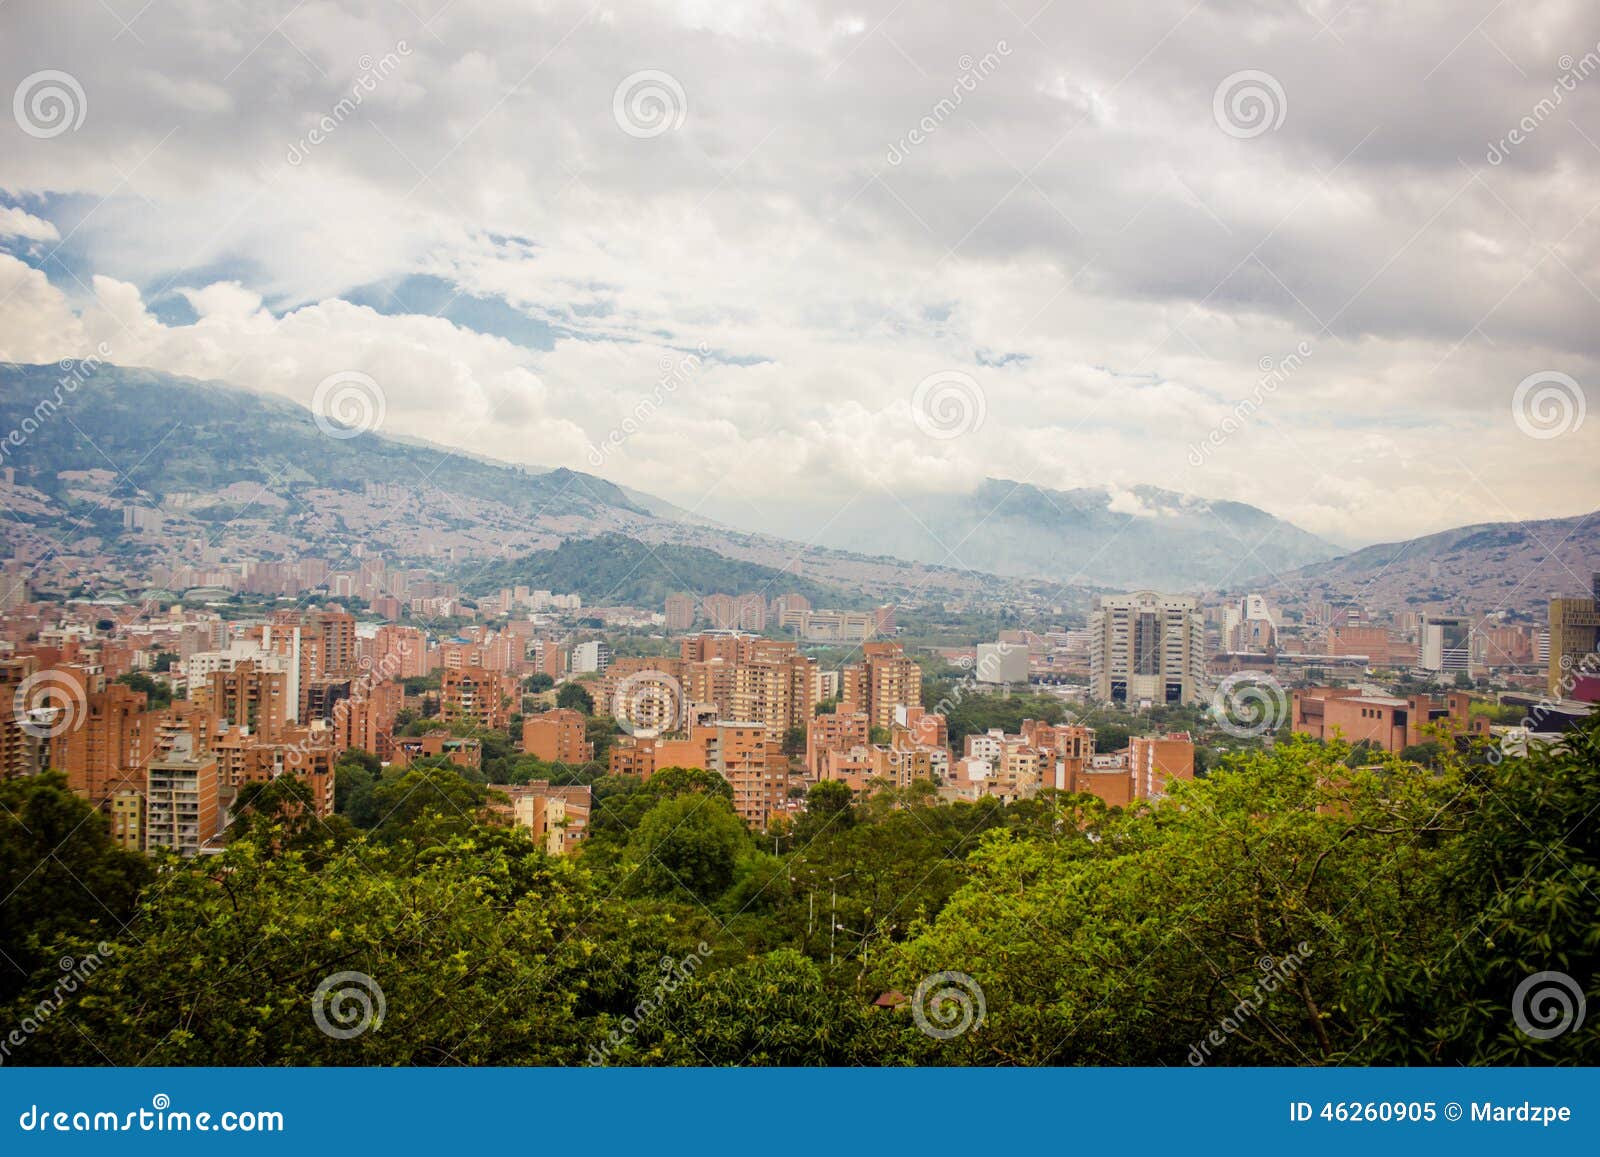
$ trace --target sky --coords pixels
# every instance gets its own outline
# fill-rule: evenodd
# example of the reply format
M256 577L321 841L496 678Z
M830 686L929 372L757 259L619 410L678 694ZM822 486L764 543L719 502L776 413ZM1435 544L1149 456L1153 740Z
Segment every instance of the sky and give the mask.
M0 358L29 363L86 355L274 392L368 426L516 462L586 470L736 526L826 539L827 520L855 494L963 493L990 476L1059 489L1145 485L1254 504L1344 546L1391 540L1475 522L1577 515L1600 505L1600 198L1600 8L1578 0L1079 2L1064 0L572 4L559 0L317 0L241 3L9 0L0 7L0 211Z

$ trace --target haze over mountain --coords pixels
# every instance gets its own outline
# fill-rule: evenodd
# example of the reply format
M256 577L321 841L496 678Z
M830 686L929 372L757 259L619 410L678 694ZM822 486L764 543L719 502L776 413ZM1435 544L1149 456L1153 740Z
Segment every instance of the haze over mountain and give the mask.
M580 471L509 466L413 438L398 440L359 426L348 427L279 397L147 370L83 363L81 372L60 365L0 365L0 439L17 481L5 494L4 553L41 561L39 578L98 571L107 587L124 587L153 565L203 565L205 561L321 554L346 565L367 550L453 572L605 535L615 558L638 558L643 544L681 548L663 553L666 585L676 558L686 590L794 589L845 600L951 595L966 596L1003 587L988 575L859 556L717 526L663 501ZM643 589L625 566L617 573L634 595ZM610 592L584 587L590 601L603 601Z
M1211 501L1150 486L1129 488L1091 487L1060 491L990 477L969 493L900 496L884 490L863 493L812 533L826 546L911 560L966 567L998 574L1100 586L1181 589L1220 586L1240 576L1286 570L1338 555L1339 548L1256 507L1239 502ZM806 532L798 523L789 532L798 537Z

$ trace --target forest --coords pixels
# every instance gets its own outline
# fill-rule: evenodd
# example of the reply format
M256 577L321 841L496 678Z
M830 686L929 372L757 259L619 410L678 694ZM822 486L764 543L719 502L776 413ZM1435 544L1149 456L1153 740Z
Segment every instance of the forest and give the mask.
M693 768L597 781L588 837L577 855L551 858L496 815L486 787L440 765L392 770L357 752L340 764L338 815L315 818L292 779L246 790L224 852L187 861L126 853L111 842L104 821L52 774L0 782L0 1061L26 1065L1216 1065L1592 1064L1600 1062L1600 1016L1592 1015L1600 941L1600 722L1591 721L1560 747L1505 760L1489 749L1441 750L1426 764L1298 738L1223 757L1208 775L1147 806L1108 810L1096 798L1049 793L1013 804L939 802L929 786L857 799L836 783L813 786L804 815L763 834L744 829L721 777Z

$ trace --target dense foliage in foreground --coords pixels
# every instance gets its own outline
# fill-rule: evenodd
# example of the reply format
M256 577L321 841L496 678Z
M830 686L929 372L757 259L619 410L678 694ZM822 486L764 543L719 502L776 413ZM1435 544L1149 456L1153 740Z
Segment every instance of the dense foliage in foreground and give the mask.
M794 827L754 838L737 823L721 778L693 770L598 783L591 836L581 857L550 860L517 833L482 820L482 791L443 768L416 769L366 790L364 822L307 820L289 791L257 792L226 853L194 862L148 861L110 847L102 823L52 775L0 785L0 933L5 937L8 1064L1071 1064L1600 1063L1600 1008L1550 1040L1522 1032L1561 1024L1551 993L1514 995L1534 973L1565 973L1591 1006L1600 995L1600 721L1556 751L1495 763L1444 754L1433 769L1389 758L1352 772L1348 749L1298 740L1238 757L1154 807L1110 812L1091 797L1050 796L1014 805L935 805L925 792L883 796L860 805L826 784Z

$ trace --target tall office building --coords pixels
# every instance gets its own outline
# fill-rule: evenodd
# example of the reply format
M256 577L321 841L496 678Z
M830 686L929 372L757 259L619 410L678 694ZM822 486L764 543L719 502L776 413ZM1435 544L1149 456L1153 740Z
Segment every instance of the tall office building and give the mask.
M1419 668L1436 673L1467 671L1471 664L1472 636L1471 621L1463 616L1424 614L1419 625Z
M1204 678L1204 621L1196 598L1146 592L1100 597L1090 617L1091 647L1091 685L1094 696L1101 701L1125 703L1190 704L1202 701Z

